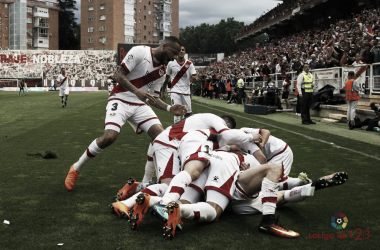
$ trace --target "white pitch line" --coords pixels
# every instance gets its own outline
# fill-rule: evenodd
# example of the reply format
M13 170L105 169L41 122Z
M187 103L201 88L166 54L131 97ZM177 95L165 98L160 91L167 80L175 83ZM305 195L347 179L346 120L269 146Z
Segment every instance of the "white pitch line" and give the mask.
M329 142L319 139L308 136L297 132L273 125L268 123L262 122L245 117L240 115L235 114L233 115L247 120L248 120L269 126L298 135L306 138L307 139L317 141L330 145L337 148L342 149L355 153L357 153L364 156L375 159L380 161L380 158L358 151L348 148L337 145L335 143ZM203 104L197 103L195 103L195 104L212 109L222 112L226 112L226 110L222 110L211 107Z

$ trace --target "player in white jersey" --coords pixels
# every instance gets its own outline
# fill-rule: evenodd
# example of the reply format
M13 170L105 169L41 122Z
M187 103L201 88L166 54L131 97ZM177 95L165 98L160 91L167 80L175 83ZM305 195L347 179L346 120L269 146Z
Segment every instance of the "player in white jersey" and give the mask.
M243 161L244 157L231 153L220 151L210 151L208 152L197 152L198 158L204 159L207 163L207 168L201 175L202 180L197 180L198 189L205 190L207 199L206 202L199 202L195 204L180 204L176 202L169 202L166 207L169 215L165 228L164 237L170 240L174 235L178 224L181 224L181 217L209 222L217 220L227 206L234 194L237 186L236 183L239 182L240 187L251 195L260 191L263 193L263 219L258 228L264 228L269 233L282 237L293 238L300 235L278 224L278 220L274 218L278 188L278 180L282 173L282 169L280 165L276 164L269 164L254 167L240 173L240 171L249 168ZM155 205L160 201L160 197L152 196L145 194L141 194L137 196L135 207L131 211L135 210L140 211L140 215L144 212L144 208ZM277 230L269 230L274 226ZM132 223L132 230L134 225Z
M169 185L172 179L183 167L187 161L196 159L189 157L207 146L212 150L220 147L219 144L208 141L210 134L219 135L221 146L234 143L241 140L246 140L252 137L239 130L229 130L237 125L232 116L228 115L223 115L219 117L213 114L207 113L205 114L196 114L182 121L178 124L169 127L159 135L155 139L150 145L148 152L148 159L145 168L144 178L142 183L146 183L151 180L156 165L156 175L159 182ZM126 185L118 192L117 196L118 200L123 200L137 190L139 184L134 180L128 180Z
M67 104L67 99L69 95L69 90L68 81L69 83L68 75L65 70L65 68L61 68L61 74L58 76L57 81L57 82L60 88L59 95L61 97L61 101L62 107L63 109ZM64 98L65 96L65 100Z
M104 149L112 144L117 138L123 125L128 121L137 133L147 132L149 136L153 139L164 130L159 120L154 112L147 104L149 104L160 109L169 111L176 115L178 115L186 113L186 107L182 105L175 105L171 106L158 99L159 93L165 73L165 69L164 65L178 56L181 46L178 38L170 36L166 38L162 44L157 48L153 48L145 46L136 46L131 49L124 58L118 70L115 74L115 80L118 84L113 90L108 99L108 104L106 108L105 129L103 136L94 140L76 163L71 166L65 181L66 188L69 190L73 189L78 178L79 172L84 164L97 155L101 153Z
M107 83L109 94L110 95L114 87L114 84L113 77L111 77L107 79Z
M163 88L162 89L161 97L164 101L165 95L165 90L171 78L171 87L170 91L171 105L178 104L186 105L188 110L184 117L190 116L192 112L191 103L191 95L190 88L191 82L195 81L196 72L194 66L191 61L185 59L186 50L184 46L182 46L177 60L172 61L168 63L167 69L167 73ZM174 116L174 123L181 121L181 116Z
M240 129L248 133L259 133L262 137L262 141L259 146L253 143L238 143L237 145L244 151L250 154L254 154L261 151L266 158L268 163L276 163L281 165L284 169L279 183L280 189L278 190L289 190L297 186L304 185L310 183L311 181L305 173L300 173L298 178L293 178L288 176L291 170L292 165L293 161L293 153L291 149L287 143L282 140L271 135L269 130L264 129L242 128Z

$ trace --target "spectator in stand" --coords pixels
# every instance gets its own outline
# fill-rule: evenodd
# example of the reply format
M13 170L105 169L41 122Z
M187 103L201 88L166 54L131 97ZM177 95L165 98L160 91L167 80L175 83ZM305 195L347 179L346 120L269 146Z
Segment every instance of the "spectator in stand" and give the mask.
M311 57L311 59L309 63L310 67L310 69L316 69L317 67L316 55L314 54L312 54Z
M226 88L227 94L228 94L227 99L229 102L231 98L232 88L231 83L231 79L227 79Z
M358 83L355 80L355 72L353 71L349 71L348 74L348 79L345 85L346 98L348 106L347 115L347 122L350 130L352 130L354 125L355 125L355 117L357 105L360 98L359 92L360 88Z
M208 79L204 77L203 87L203 91L202 95L203 97L207 97L208 95L209 81Z
M286 109L290 109L291 107L291 105L288 98L289 96L289 88L291 84L290 79L290 75L287 75L284 80L283 83L283 88L282 99L284 99L286 107Z
M209 83L208 90L209 95L210 99L213 99L214 92L215 86L216 84L215 79L211 79Z
M377 39L373 39L371 42L373 46L371 50L371 51L373 54L373 63L380 63L380 49L378 44L378 40ZM380 75L380 64L376 65L374 65L374 69L373 74L376 75Z

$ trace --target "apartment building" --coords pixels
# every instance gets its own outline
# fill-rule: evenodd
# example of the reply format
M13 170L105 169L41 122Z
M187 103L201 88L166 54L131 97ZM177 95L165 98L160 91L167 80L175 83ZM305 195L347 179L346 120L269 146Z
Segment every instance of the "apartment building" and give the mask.
M19 0L0 0L0 48L4 50L6 49L13 50L57 50L59 45L58 19L59 7L55 1Z
M152 44L160 44L166 36L179 36L179 0L155 0L151 1L147 0L81 0L81 50L117 50L117 43Z

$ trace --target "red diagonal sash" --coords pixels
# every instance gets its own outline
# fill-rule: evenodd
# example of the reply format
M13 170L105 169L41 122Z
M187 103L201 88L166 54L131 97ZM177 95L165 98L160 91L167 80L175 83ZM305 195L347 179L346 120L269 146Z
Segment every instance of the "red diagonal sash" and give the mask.
M173 87L182 77L186 72L189 67L190 67L191 61L187 61L182 67L180 71L178 71L178 72L174 78L171 84L171 88L173 88Z
M66 80L68 76L66 76L63 80L59 86L63 86L62 85Z
M130 81L135 87L139 89L144 86L158 79L163 75L166 73L164 67L161 67L149 73L148 74L136 79L134 79Z

